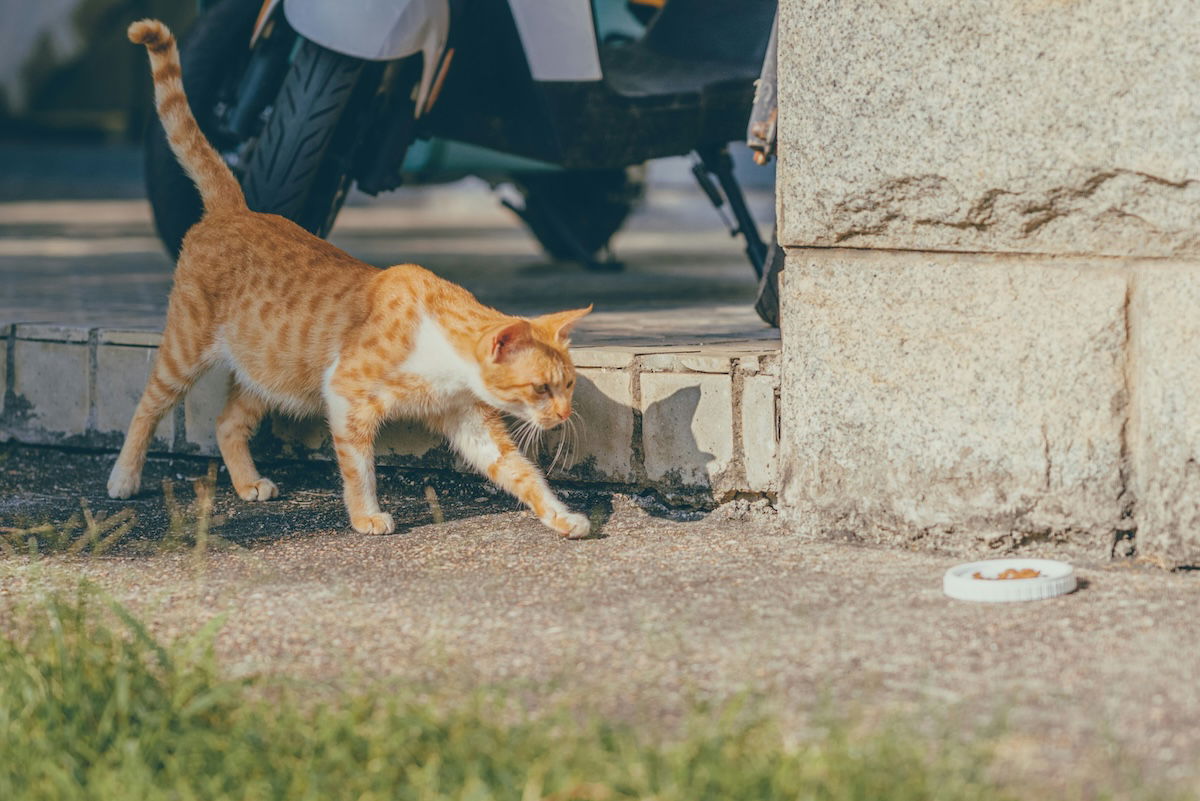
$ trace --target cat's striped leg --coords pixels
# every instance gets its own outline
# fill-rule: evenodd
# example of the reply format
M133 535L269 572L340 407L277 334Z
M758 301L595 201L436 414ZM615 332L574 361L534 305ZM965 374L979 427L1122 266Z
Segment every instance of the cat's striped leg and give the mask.
M139 491L142 471L149 445L158 424L162 418L175 404L187 388L183 381L165 375L167 371L159 368L156 364L133 416L119 455L110 473L107 485L108 496L120 499L132 497Z
M128 498L137 493L140 487L141 475L148 448L158 423L209 366L205 356L208 340L204 326L206 315L202 304L180 292L174 292L170 299L167 323L148 382L133 416L118 458L110 474L107 486L109 496L113 498Z
M344 500L354 529L361 534L391 534L395 528L393 516L381 511L377 500L374 452L374 438L382 418L379 410L368 404L353 404L335 390L327 389L326 394L327 411L336 457L343 481Z
M570 539L584 538L591 532L588 517L570 511L553 493L540 471L520 451L512 441L500 413L490 407L478 405L458 415L441 418L441 427L452 445L467 462L486 475L497 485L511 493L532 510L544 524Z
M250 501L263 501L278 497L278 488L270 479L260 477L250 452L248 442L267 410L266 403L259 397L244 390L235 378L231 378L228 398L225 406L217 420L217 435L218 445L235 490L242 499Z

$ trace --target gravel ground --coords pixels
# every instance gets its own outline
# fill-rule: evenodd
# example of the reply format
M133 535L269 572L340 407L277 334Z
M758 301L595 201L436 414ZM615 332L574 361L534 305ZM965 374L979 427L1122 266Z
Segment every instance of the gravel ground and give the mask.
M1192 782L1200 752L1200 688L1195 679L1200 653L1200 582L1193 573L1168 573L1135 562L1077 563L1083 586L1073 596L1025 605L977 605L949 600L940 593L941 574L956 558L803 538L780 530L768 509L731 506L707 515L670 510L649 498L568 492L568 502L602 523L595 538L564 542L484 484L443 475L381 474L381 500L400 522L397 536L358 536L346 527L331 465L277 465L263 473L278 479L286 497L270 504L243 504L222 482L216 504L218 545L204 554L162 547L168 520L160 490L148 491L132 503L108 501L101 491L111 456L9 446L0 450L0 527L68 518L84 497L97 512L112 513L132 504L139 521L129 540L104 557L0 558L0 612L44 587L87 577L133 608L166 637L191 632L220 612L228 615L217 644L222 661L233 673L267 672L331 682L396 679L453 690L496 685L512 688L534 705L567 702L630 718L669 721L691 701L726 698L746 691L763 696L788 725L803 733L823 711L875 719L895 713L969 736L1003 719L998 756L1011 771L1072 786ZM205 473L206 461L155 460L144 487L175 479L181 501L192 497L183 479ZM432 486L440 512L427 501Z

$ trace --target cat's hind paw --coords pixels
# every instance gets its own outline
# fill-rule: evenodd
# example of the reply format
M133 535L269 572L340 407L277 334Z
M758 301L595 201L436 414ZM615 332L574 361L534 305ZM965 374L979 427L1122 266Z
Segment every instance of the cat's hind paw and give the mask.
M357 517L352 519L352 526L359 534L390 534L394 532L395 526L392 515L383 512L374 514Z
M279 493L277 485L269 479L265 478L261 478L249 484L235 488L238 494L243 500L250 501L265 501L278 497Z
M547 522L547 525L560 533L567 539L583 539L589 536L591 529L590 521L586 516L569 512L557 514Z
M133 473L123 468L118 464L113 469L107 482L107 491L110 498L117 499L127 499L137 494L140 488L140 473Z

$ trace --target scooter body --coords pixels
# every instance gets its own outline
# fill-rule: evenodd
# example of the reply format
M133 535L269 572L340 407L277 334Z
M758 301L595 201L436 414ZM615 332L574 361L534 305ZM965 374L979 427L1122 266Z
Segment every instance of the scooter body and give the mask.
M716 177L735 212L755 268L761 272L764 251L729 170L721 170L724 144L744 136L775 13L775 0L670 0L644 28L625 11L625 0L347 0L219 0L203 13L182 46L185 83L198 121L242 181L252 208L287 215L322 237L329 231L352 182L371 194L412 182L430 183L476 173L495 183L513 183L524 201L511 206L552 256L603 268L614 264L598 257L640 195L637 168L650 158L699 152L705 168L696 172L714 202L722 199L710 176ZM182 179L160 136L148 138L147 180L160 234L173 251L200 209Z

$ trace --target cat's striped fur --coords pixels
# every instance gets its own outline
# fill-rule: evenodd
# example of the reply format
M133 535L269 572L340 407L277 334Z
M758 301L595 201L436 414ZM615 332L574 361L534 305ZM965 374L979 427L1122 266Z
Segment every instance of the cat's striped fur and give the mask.
M237 493L246 500L266 500L277 496L276 484L259 475L248 449L248 439L269 408L298 413L324 412L330 425L352 526L362 533L390 533L394 519L380 509L376 498L373 442L380 423L395 417L419 418L441 432L467 461L529 506L545 524L568 538L588 535L588 519L568 511L513 443L501 415L507 413L545 430L570 417L575 374L567 349L569 330L591 307L526 319L506 315L480 304L470 293L413 264L379 270L355 259L282 217L249 211L236 179L198 128L185 97L175 39L161 21L145 20L131 24L128 38L147 47L153 72L156 105L174 153L200 190L206 214L186 235L175 273L166 326L156 362L107 485L111 497L128 497L138 490L147 447L157 423L204 371L220 363L232 370L229 398L217 422L217 441Z

